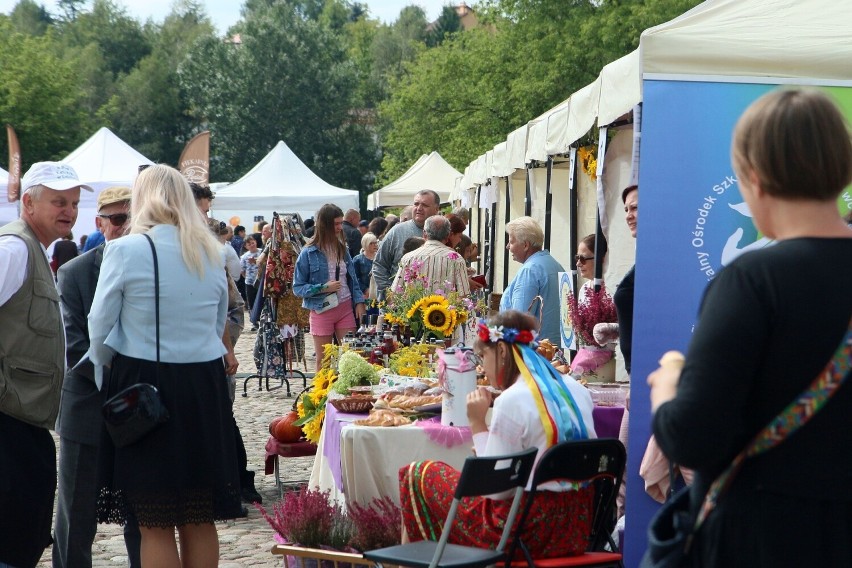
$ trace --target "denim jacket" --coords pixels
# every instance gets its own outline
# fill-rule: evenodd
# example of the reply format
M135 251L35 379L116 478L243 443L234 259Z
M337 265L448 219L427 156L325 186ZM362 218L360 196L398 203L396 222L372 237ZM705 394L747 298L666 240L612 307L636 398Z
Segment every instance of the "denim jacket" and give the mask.
M302 307L312 310L316 310L322 306L322 300L329 293L322 289L323 285L330 280L327 257L321 250L313 244L302 249L296 262L293 284L293 290L296 295L303 298ZM353 306L364 302L363 294L355 276L355 268L348 250L345 255L346 271L346 278L351 294Z

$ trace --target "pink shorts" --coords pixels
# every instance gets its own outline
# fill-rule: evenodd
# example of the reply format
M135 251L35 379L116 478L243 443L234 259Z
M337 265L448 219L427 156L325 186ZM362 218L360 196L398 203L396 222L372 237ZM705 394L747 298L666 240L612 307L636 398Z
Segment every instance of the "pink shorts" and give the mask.
M353 311L351 298L347 298L335 307L318 315L314 310L310 311L310 334L316 336L331 336L338 330L352 330L356 329L356 325Z

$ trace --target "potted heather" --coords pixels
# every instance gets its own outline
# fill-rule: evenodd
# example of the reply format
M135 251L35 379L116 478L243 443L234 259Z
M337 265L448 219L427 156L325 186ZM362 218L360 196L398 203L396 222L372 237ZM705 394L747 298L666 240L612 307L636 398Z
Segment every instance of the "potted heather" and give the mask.
M352 537L352 522L340 506L329 501L330 491L311 490L303 486L299 491L286 493L282 499L273 505L271 515L258 503L254 503L262 516L276 532L276 540L283 544L289 544L306 548L340 550L345 550ZM318 561L306 557L303 564L305 568L312 568L318 566ZM288 565L300 566L295 558L288 558Z
M612 323L617 322L617 312L611 297L602 285L597 292L593 286L583 286L580 293L581 297L577 297L571 292L568 297L568 305L569 317L577 339L578 351L571 363L571 374L576 375L582 375L593 380L611 383L614 379L614 348L612 344L600 345L595 341L593 333L594 327L599 323Z
M273 505L271 514L259 504L254 504L265 519L276 532L276 539L279 543L295 546L309 550L357 553L400 543L401 535L401 510L389 497L373 500L368 505L350 504L348 512L338 504L330 502L330 491L311 490L303 486L299 491L287 493L279 502ZM306 557L298 559L288 555L288 566L302 566L306 568L333 568L334 562L327 560L319 561L315 558ZM337 568L348 568L350 564L340 561Z

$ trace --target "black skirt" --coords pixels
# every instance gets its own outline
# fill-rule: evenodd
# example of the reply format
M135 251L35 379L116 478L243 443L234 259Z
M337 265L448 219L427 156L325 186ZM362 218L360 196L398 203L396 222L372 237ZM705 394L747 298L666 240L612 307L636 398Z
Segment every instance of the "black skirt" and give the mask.
M147 382L157 387L170 415L169 419L138 442L122 448L115 448L103 428L98 514L99 522L124 523L129 509L134 514L139 525L145 527L166 527L205 523L238 517L241 509L240 490L232 414L222 359L199 363L161 363L158 372L156 362L119 355L114 358L111 375L104 389L108 398L125 388L139 382Z

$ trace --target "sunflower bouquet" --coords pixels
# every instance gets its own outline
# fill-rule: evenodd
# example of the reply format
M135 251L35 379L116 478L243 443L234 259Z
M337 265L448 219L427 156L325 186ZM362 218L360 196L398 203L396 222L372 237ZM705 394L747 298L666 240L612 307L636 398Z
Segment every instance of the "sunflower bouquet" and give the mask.
M431 288L427 277L419 271L424 267L422 261L414 260L405 268L400 282L394 288L388 289L382 308L386 322L406 327L417 338L421 340L431 336L440 339L451 337L458 326L462 325L467 321L476 305L470 298L464 297L456 291L454 284L446 280L441 287Z
M329 394L338 377L335 362L339 354L339 347L333 344L326 344L321 367L312 380L310 389L301 396L297 405L299 420L294 424L302 426L306 439L314 444L318 443L325 415L325 409Z

